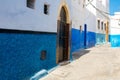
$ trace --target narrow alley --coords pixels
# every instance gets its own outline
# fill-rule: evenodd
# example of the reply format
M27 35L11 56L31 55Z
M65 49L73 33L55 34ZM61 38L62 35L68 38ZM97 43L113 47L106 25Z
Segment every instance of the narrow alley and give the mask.
M79 51L73 54L73 59L75 60L69 64L61 66L59 66L54 70L51 72L46 76L39 80L120 80L120 48L109 48L111 47L107 44L108 45L101 45L88 49L84 49L86 50Z

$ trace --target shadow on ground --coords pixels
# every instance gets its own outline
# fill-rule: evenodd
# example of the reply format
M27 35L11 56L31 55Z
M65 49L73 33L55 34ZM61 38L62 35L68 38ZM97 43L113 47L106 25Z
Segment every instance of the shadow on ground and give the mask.
M80 57L90 52L90 50L82 49L84 50L80 50L73 53L72 56L73 60L79 59Z

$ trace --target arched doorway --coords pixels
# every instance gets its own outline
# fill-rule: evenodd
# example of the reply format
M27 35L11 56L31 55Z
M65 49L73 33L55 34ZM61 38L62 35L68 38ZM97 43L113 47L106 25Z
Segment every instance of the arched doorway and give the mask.
M59 18L60 16L60 20L58 20L58 25L57 29L58 27L57 34L57 63L58 63L69 60L70 56L69 58L70 54L70 48L69 45L70 47L69 43L70 45L70 39L69 41L70 35L69 36L70 32L70 28L69 25L70 27L69 23L67 23L68 16L67 15L66 9L63 7L62 6L60 13Z

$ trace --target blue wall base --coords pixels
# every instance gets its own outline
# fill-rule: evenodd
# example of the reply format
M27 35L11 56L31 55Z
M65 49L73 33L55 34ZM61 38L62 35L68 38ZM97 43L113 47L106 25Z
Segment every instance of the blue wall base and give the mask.
M56 38L57 34L55 33L44 33L34 32L18 31L4 30L6 31L1 30L0 33L0 80L29 80L34 74L39 72L39 71L43 69L48 70L57 65L56 62ZM42 50L46 50L46 56L44 60L41 59L41 52ZM46 74L46 73L47 72L43 73Z
M120 35L110 35L110 39L111 47L120 47Z
M96 34L96 44L98 45L105 44L106 43L105 38L105 34L97 33Z
M85 33L84 31L81 31L76 29L72 29L72 32L71 33L72 33L72 37L71 37L71 52L77 51L75 51L80 49L86 49L86 48L89 48L95 46L96 43L96 33L88 31ZM86 38L85 38L85 34L86 34ZM85 39L87 39L85 40ZM86 42L85 42L86 41Z

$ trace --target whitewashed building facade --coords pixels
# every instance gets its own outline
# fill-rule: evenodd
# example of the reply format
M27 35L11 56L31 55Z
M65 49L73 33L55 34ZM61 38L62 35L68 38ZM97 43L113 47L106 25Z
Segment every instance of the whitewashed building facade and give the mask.
M110 16L110 42L112 47L120 47L120 12L115 12L114 15Z
M0 3L0 79L5 80L10 80L8 79L15 80L26 80L33 79L33 80L37 79L47 73L48 70L57 65L61 62L66 61L68 61L72 59L72 55L71 53L80 48L82 42L78 41L81 39L79 35L83 34L81 25L82 26L84 26L84 6L83 4L84 0L11 0L13 1L7 0L5 0ZM41 69L43 71L39 73L37 72L41 71ZM37 76L34 74L38 73Z
M102 14L96 9L104 10L102 11L109 12L109 0L11 0L13 1L7 0L5 0L0 3L0 74L0 79L5 80L10 80L8 79L17 80L36 80L47 73L47 71L48 71L55 66L64 61L68 61L72 60L72 53L77 50L80 49L92 47L98 44L104 43L109 40L108 39L108 26L109 20L108 15L102 12L104 14Z
M92 32L91 35L92 35L90 40L92 40L93 45L96 44L102 44L108 42L109 34L109 26L108 28L109 24L109 14L108 16L109 10L109 0L88 0L86 1L86 5L85 20L85 24L87 25L88 31Z

